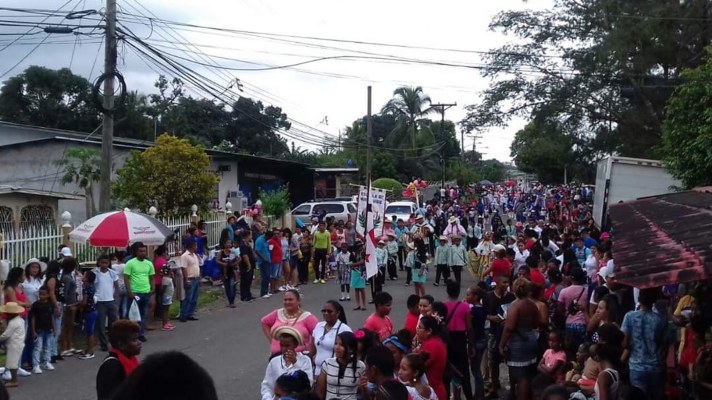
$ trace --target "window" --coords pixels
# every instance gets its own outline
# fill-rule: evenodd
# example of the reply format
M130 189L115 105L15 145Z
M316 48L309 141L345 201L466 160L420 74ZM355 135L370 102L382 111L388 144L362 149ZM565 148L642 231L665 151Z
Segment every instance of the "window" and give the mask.
M294 215L309 215L310 213L311 205L307 204L303 204L296 208L292 213Z
M410 214L414 211L413 210L411 206L403 205L391 205L393 206L388 206L385 211L385 214L389 215L396 214Z
M314 206L314 213L318 215L322 210L325 210L327 214L337 214L344 213L344 207L342 204L330 203L321 203L323 204L318 204Z
M347 203L349 204L347 205L349 213L356 213L357 211L356 207L351 203Z
M42 205L30 205L21 209L20 218L22 228L23 227L40 227L53 226L55 223L52 208Z
M11 208L4 206L0 206L0 232L8 232L6 233L12 232L14 227L13 222L14 220L13 215L13 211ZM7 239L10 236L6 236Z

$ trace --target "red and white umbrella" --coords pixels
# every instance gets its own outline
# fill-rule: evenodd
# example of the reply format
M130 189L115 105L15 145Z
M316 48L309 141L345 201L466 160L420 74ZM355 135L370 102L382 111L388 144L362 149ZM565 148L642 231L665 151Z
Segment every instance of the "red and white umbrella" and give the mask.
M169 236L174 232L164 224L156 219L147 215L133 212L128 210L104 213L93 217L83 223L70 232L69 237L72 242L79 243L87 243L95 247L126 247L133 243L141 242L147 245L162 245Z

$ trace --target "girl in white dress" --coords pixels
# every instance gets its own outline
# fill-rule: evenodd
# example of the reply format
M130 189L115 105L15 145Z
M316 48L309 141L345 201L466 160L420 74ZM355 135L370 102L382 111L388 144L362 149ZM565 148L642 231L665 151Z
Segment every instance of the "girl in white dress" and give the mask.
M400 367L398 374L400 381L404 383L410 395L413 400L438 400L438 397L434 390L422 379L425 374L425 364L428 358L428 353L412 353L407 355L401 360Z

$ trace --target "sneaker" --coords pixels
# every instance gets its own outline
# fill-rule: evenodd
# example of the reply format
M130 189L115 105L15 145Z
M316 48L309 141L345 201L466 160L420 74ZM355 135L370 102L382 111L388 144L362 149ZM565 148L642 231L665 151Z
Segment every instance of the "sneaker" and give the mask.
M321 284L325 284L326 282L326 280L322 279L320 281Z
M17 375L23 377L31 376L32 374L31 372L21 368L18 368L18 370Z
M137 338L142 342L146 342L147 340L147 338L143 335L141 335Z
M2 379L6 381L10 381L12 378L11 374L9 370L6 370L2 375Z
M350 296L347 296L346 299L346 301L351 301L351 300Z
M345 301L345 297L343 296L338 300L341 301Z
M263 295L265 296L260 296L264 299L267 299L271 297L272 295L268 293L268 294Z
M79 357L77 357L81 360L86 360L93 359L95 357L94 353L85 353L85 354Z
M320 282L320 280L318 279L316 279L312 282L315 284L321 283Z
M175 327L169 324L166 324L162 326L161 331L172 331L176 328Z
M32 369L32 373L36 374L40 374L43 373L43 372L39 365L37 365Z
M55 368L52 364L48 362L49 363L45 363L42 367L46 370L51 371L55 370Z
M286 285L282 285L284 286L280 286L278 290L281 292L283 292L289 289L288 288Z
M435 287L439 286L439 283L435 282L434 281L433 286L437 286Z

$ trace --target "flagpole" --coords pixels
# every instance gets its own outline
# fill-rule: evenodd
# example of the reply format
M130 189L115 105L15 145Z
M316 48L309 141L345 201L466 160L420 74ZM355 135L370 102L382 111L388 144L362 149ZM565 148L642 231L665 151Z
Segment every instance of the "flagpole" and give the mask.
M368 85L367 90L367 123L366 142L367 146L366 165L366 171L367 183L370 193L371 173L371 147L372 125L372 87ZM370 200L370 197L367 198Z

